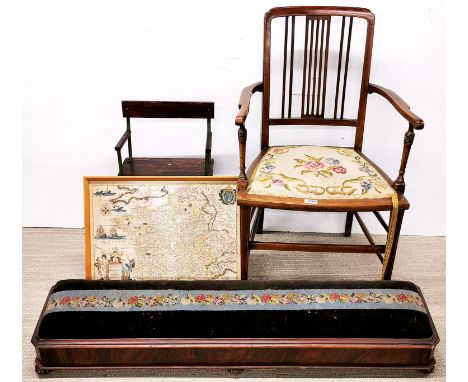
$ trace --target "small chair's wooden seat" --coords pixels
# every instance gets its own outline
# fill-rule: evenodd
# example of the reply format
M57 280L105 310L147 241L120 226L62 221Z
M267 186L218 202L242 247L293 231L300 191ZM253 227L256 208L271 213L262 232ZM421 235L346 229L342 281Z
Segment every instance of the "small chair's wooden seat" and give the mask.
M153 158L135 157L133 158L127 158L123 163L123 173L128 176L196 176L213 175L213 166L214 160L210 159L208 173L205 174L205 158Z
M434 365L433 353L439 339L420 290L413 283L398 281L207 281L125 281L65 280L57 283L50 291L32 339L37 352L36 364L38 372L71 368L156 367L223 367L232 368L290 366L391 367L411 368L431 371Z

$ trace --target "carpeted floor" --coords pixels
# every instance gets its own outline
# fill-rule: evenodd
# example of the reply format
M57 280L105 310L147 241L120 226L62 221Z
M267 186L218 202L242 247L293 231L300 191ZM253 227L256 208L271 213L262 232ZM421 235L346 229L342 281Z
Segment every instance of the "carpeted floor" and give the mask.
M434 373L427 376L419 372L408 371L345 369L293 369L271 370L247 370L241 375L242 381L277 378L305 380L319 378L324 381L345 377L347 381L362 380L378 380L393 381L425 378L436 381L445 381L445 237L401 236L393 279L408 280L420 286L426 299L441 340L436 350L436 368ZM30 342L33 330L49 289L59 279L84 277L83 229L39 228L24 228L23 233L23 381L39 380L34 371L34 349ZM380 263L375 256L364 254L330 254L289 252L277 253L254 251L251 255L249 267L249 277L256 279L376 279L380 272ZM103 371L96 373L72 371L66 372L54 372L42 378L52 378L56 381L71 378L75 381L101 380L107 377L114 377L111 381L126 381L147 380L168 379L172 381L205 380L201 377L211 377L210 381L219 381L234 377L225 371L207 371L182 370L149 372L139 371ZM303 241L367 244L365 236L355 234L350 238L344 238L340 235L333 235L297 233L267 233L259 236L264 240ZM377 236L381 243L385 240Z

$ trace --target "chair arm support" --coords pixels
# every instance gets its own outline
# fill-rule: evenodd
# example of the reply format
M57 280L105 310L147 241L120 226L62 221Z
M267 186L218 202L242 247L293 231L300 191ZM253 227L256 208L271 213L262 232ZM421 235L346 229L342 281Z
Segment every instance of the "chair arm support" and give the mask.
M245 162L246 154L246 149L247 131L245 127L245 121L249 112L250 100L253 94L259 91L263 91L263 82L258 82L247 87L242 90L241 95L239 101L239 111L236 117L235 122L236 125L239 126L238 133L240 169L238 184L238 191L245 191L248 185L248 181L245 170L246 170Z
M255 92L263 92L263 82L258 82L243 89L239 101L239 113L237 113L235 124L239 127L237 134L239 141L239 179L237 187L239 191L244 191L247 189L248 181L245 171L245 153L247 138L247 130L245 127L245 120L249 114L250 100Z
M410 110L410 107L401 97L391 90L381 86L376 85L369 83L368 90L369 94L376 93L382 96L390 102L394 107L411 125L415 129L419 130L424 128L424 121L418 116Z
M116 145L115 148L116 151L120 151L125 143L128 139L130 137L130 133L127 129L121 138Z
M252 95L257 92L263 92L263 82L258 82L246 87L242 90L241 95L239 101L239 111L236 117L235 122L236 126L240 126L244 124L247 117L249 111L250 101Z
M376 93L382 96L390 102L394 107L409 123L409 127L404 137L404 143L398 176L393 183L392 186L399 194L403 194L406 186L404 177L410 152L415 136L414 129L420 130L424 128L424 121L418 116L410 110L410 106L399 96L394 92L381 86L369 84L368 91L370 93Z

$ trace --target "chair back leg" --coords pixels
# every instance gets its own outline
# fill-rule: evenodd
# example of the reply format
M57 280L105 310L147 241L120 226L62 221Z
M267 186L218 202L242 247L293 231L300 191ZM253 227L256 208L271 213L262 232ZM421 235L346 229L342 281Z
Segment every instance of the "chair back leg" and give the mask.
M256 232L257 234L261 234L263 233L264 215L264 208L259 208L259 215L258 222L256 228Z
M350 237L351 235L352 226L353 220L353 212L347 212L346 216L345 229L344 236L346 237Z

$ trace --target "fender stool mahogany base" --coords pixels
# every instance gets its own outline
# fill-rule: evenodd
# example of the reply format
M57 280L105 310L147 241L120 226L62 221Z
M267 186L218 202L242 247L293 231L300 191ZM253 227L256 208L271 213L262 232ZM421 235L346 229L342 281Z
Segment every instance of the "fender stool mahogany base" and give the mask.
M59 369L146 368L178 368L182 367L227 368L234 372L246 368L285 367L373 367L417 369L427 372L434 371L434 351L439 339L420 289L410 282L394 281L234 281L122 281L65 280L59 282L51 289L32 338L36 351L36 371L40 374Z

